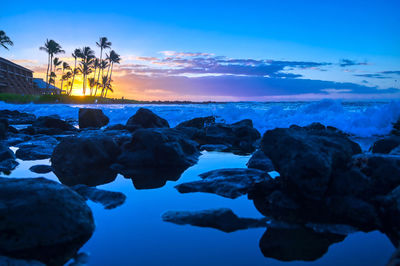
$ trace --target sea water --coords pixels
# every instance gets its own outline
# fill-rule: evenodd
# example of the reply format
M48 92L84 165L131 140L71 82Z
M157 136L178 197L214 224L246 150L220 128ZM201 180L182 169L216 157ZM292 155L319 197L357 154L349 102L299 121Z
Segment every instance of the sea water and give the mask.
M386 236L376 231L368 233L357 232L349 235L341 242L332 244L326 254L313 261L297 261L285 262L263 256L259 246L259 242L266 229L258 228L226 233L211 228L177 225L161 221L161 215L168 210L200 210L218 208L229 208L240 217L260 218L261 214L255 208L252 202L244 196L233 200L206 193L181 194L173 187L179 184L200 179L198 175L210 170L229 167L244 167L250 157L218 152L203 152L197 164L187 169L177 181L167 181L163 187L151 189L136 189L130 179L126 179L119 175L114 182L100 186L98 188L125 193L127 200L123 205L111 210L106 210L101 205L88 201L95 218L96 229L90 240L80 250L89 254L89 265L251 265L385 265L394 250L393 246ZM354 135L361 140L389 133L392 124L400 114L400 102L341 102L328 100L310 103L245 103L166 105L144 105L168 120L172 126L185 120L200 116L216 115L220 121L233 122L250 117L262 134L265 130L277 127L286 127L292 124L304 125L315 122L331 125ZM58 114L63 118L76 119L81 105L15 105L0 103L0 109L18 110L36 114L36 116ZM110 119L112 124L123 123L142 105L91 105L90 107L101 108ZM49 160L27 161L18 160L20 164L9 177L37 177L41 176L57 181L55 174L36 174L29 171L30 166L38 164L50 164Z

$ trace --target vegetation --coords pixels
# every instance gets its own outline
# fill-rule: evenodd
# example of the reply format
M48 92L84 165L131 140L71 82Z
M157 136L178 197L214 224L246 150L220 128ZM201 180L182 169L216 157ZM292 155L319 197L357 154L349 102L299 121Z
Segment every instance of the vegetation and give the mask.
M9 49L8 46L13 46L13 42L11 40L6 34L4 31L0 30L0 45L4 48L8 50Z
M89 84L89 96L97 97L97 93L100 92L100 97L102 98L106 97L108 92L113 92L112 81L112 73L114 64L119 64L121 59L119 55L112 49L103 60L103 51L111 48L112 43L105 37L100 37L99 42L95 43L100 49L100 57L96 58L94 50L87 46L80 49L75 49L71 56L74 58L74 67L72 68L68 63L64 62L59 58L54 56L58 54L65 53L61 46L53 40L46 40L45 45L39 48L48 53L48 63L46 77L47 89L50 83L56 88L56 80L58 72L61 71L60 85L62 92L69 96L71 95L76 76L81 75L82 77L82 93L85 97L87 93L87 87ZM103 74L107 68L106 76Z

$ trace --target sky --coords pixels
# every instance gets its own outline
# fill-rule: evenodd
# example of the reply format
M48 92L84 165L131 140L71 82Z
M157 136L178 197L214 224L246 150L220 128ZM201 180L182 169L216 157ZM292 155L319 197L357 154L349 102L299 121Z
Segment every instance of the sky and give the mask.
M89 46L100 56L100 51L95 42L105 35L112 43L112 49L122 56L122 61L113 70L114 92L109 97L149 100L234 101L263 101L330 99L400 99L400 0L329 1L295 0L277 1L156 1L94 1L74 2L70 5L64 1L29 1L21 0L17 3L5 0L0 9L0 30L4 30L14 43L10 50L0 49L0 56L25 66L35 71L34 76L44 78L48 55L39 49L47 39L55 39L66 52L61 59L73 64L71 54L75 48ZM78 95L82 93L80 77L72 92Z

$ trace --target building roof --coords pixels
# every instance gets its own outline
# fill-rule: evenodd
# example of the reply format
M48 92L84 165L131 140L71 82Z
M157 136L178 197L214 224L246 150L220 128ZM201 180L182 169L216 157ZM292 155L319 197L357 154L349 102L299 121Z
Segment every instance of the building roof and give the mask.
M0 57L0 62L4 62L5 63L21 69L27 71L34 73L33 72L33 71L29 69L15 63L4 58Z
M47 89L47 84L43 79L39 78L34 78L33 81L39 89ZM48 86L49 91L50 90L62 91L61 90L61 89L50 84Z

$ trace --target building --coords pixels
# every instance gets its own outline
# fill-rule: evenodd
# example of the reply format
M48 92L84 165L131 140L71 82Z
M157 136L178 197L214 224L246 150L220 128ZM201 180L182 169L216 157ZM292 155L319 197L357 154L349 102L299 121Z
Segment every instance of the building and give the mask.
M35 89L35 92L36 90L38 94L61 94L61 89L54 86L50 84L47 84L43 79L39 78L34 78L33 81Z
M5 93L28 94L34 94L36 92L33 81L33 71L12 62L1 57L0 58L0 93Z

